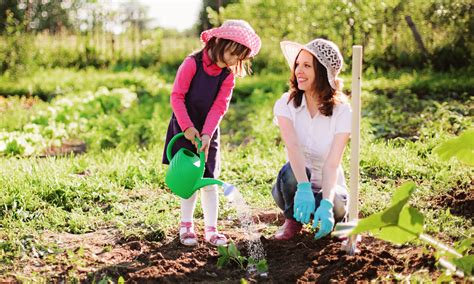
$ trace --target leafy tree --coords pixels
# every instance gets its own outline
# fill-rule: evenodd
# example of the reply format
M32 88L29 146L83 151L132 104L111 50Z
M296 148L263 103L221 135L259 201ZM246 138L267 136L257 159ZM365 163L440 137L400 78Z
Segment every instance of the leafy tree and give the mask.
M249 21L263 39L265 44L262 49L264 54L267 47L278 50L278 42L285 39L306 42L316 37L328 38L338 44L345 58L350 58L351 46L355 44L363 45L365 62L384 68L422 67L430 62L425 60L427 55L440 66L435 65L439 70L447 66L460 67L468 65L472 62L473 42L472 28L474 25L472 17L474 6L469 0L438 0L418 1L389 0L369 2L358 0L300 0L296 1L278 0L241 0L240 2L230 3L219 11L209 8L208 15L211 21L218 23L224 19L241 18ZM420 48L420 39L415 39L406 17L410 18L412 26L416 28L426 49ZM449 57L450 51L455 50L461 56ZM443 55L446 60L438 60L437 54Z
M68 29L72 27L69 15L70 11L77 8L80 3L79 0L60 1L44 0L35 0L31 1L23 0L17 1L5 0L0 2L0 28L0 33L4 33L6 29L7 10L11 11L15 20L26 23L26 31L42 31L46 30L52 33L57 33L64 29Z
M197 25L197 30L200 34L203 31L212 27L208 17L207 7L209 7L218 12L220 7L224 8L225 7L229 4L233 3L237 3L240 1L238 0L204 0L201 2L203 2L201 10L199 16L199 21Z
M30 58L28 51L31 44L29 38L22 35L25 30L25 23L15 18L13 12L7 10L5 14L6 15L5 24L5 31L6 35L5 40L5 45L0 45L0 74L5 73L8 69L8 75L14 77L26 71L26 67L29 62Z
M4 33L6 31L7 25L7 20L9 16L12 20L20 22L23 20L24 14L18 3L18 1L12 0L3 0L1 1L0 2L0 33Z
M459 68L472 65L472 61L474 56L474 17L471 16L474 14L474 5L472 1L464 0L444 0L440 1L433 1L429 6L424 14L426 21L429 21L432 27L434 40L443 43L434 47L433 56L437 60L433 62L435 68L439 70L446 70L452 68Z

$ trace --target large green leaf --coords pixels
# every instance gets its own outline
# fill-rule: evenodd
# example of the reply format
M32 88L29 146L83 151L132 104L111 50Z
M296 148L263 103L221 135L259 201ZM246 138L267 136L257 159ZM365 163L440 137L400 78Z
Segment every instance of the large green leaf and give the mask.
M387 241L397 244L402 244L415 239L417 238L417 235L409 233L402 228L397 225L391 225L386 227L382 228L376 233L375 237Z
M399 221L398 222L398 226L411 233L412 234L418 235L422 233L423 232L424 222L424 218L423 214L418 211L417 209L407 206L406 205L400 213Z
M349 235L352 235L381 228L381 227L389 225L390 224L388 224L382 220L382 213L375 213L363 219L359 220L357 226L353 229Z
M398 222L399 216L402 209L408 201L411 195L416 188L415 182L408 182L401 185L395 192L392 198L390 207L382 212L382 221L387 224L397 224Z
M464 272L469 275L473 275L474 273L474 255L470 255L466 256L456 259L453 260L454 264Z
M474 129L470 129L462 133L459 137L446 141L437 147L435 148L434 152L438 154L442 160L448 160L455 157L460 161L470 166L474 166Z
M376 237L398 244L402 244L413 240L417 238L419 234L423 232L424 217L419 211L414 208L409 207L405 206L400 213L398 224L394 225L387 226L380 229L377 233Z
M359 221L357 225L350 234L352 235L357 234L363 232L370 231L393 225L394 226L398 225L400 213L414 191L416 187L414 182L407 182L399 187L395 192L392 198L390 207L379 213L374 214Z
M402 206L406 203L416 188L416 184L414 182L410 181L403 184L395 191L392 197L391 201L391 205L393 206L400 203L400 202L404 202Z
M455 247L457 252L461 253L459 254L465 254L463 253L468 252L473 249L474 239L474 238L469 238L460 241L456 243Z

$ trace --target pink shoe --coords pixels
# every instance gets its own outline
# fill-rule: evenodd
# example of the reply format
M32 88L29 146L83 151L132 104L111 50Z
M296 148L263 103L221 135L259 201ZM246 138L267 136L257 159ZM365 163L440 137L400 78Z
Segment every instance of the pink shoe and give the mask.
M289 240L293 238L297 233L301 231L302 228L302 224L292 219L286 219L284 224L279 229L275 234L275 239L280 240Z
M214 246L222 246L220 245L226 246L228 242L227 238L222 234L220 234L217 232L217 228L213 226L206 226L205 229L205 238L208 243ZM209 234L212 233L214 234ZM208 237L209 235L209 239Z
M186 246L196 246L198 243L197 237L195 233L194 232L193 223L191 222L181 222L180 227L180 234L179 232L180 243ZM185 229L184 233L181 229Z

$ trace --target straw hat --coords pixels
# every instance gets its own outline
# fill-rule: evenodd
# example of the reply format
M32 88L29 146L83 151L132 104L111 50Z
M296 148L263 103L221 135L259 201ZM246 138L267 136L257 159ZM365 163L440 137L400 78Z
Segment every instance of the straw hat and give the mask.
M337 89L336 79L342 68L343 62L342 56L336 44L328 40L318 38L313 40L305 45L289 41L282 41L280 44L282 51L291 69L293 69L296 58L301 50L305 50L309 52L327 69L328 81L333 89Z

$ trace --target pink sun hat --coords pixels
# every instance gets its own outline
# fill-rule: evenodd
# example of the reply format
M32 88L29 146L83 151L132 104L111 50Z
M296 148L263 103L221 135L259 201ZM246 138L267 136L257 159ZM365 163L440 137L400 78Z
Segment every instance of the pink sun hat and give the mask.
M261 46L261 41L259 36L258 36L250 25L250 24L243 20L227 20L219 27L210 29L202 32L200 36L202 42L206 43L213 37L221 38L231 40L241 44L247 47L251 50L249 57L253 57L258 54Z

